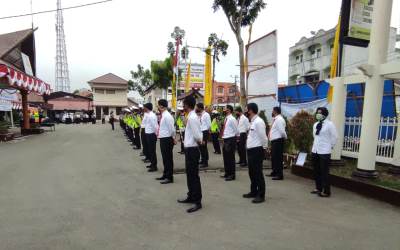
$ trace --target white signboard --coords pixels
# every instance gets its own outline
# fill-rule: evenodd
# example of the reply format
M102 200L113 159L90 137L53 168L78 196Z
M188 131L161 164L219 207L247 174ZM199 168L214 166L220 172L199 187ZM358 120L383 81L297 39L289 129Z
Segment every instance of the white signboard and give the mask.
M21 54L22 58L25 71L27 74L33 76L33 72L29 57L29 56L21 52Z
M277 100L271 95L277 95L278 86L277 85L277 32L274 31L254 41L247 46L248 71L247 80L249 102L254 102L258 104L260 111L264 110L269 122L272 120L271 113L273 107L278 105Z
M354 38L365 40L370 40L370 33L371 31L372 17L374 0L352 0L351 5L350 17L349 24L349 32L348 36Z
M12 89L0 89L0 111L11 111L12 109L12 102L18 100L16 93L16 91Z

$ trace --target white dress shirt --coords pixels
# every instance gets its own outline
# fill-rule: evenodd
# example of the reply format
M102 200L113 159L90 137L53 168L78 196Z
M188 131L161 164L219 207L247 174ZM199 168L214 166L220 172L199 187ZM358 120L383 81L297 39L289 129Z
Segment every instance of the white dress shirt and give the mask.
M146 121L147 113L144 113L143 115L142 124L141 122L141 127L142 129L145 128Z
M247 149L249 149L259 147L266 147L268 143L268 139L266 133L266 126L264 121L257 115L255 115L252 119L251 123L250 124L250 128L249 133L247 139Z
M158 122L157 117L154 112L151 111L147 113L145 127L145 132L146 134L150 134L157 133L158 129Z
M316 133L317 129L316 129L318 122L314 124L313 129L314 140L312 150L313 153L322 154L331 154L332 150L336 143L338 137L336 129L334 125L331 121L327 120L324 120L319 135L316 135Z
M211 126L211 118L209 114L207 113L209 112L203 111L201 115L201 120L200 118L201 124L201 130L204 131L209 131Z
M198 142L202 141L203 135L201 130L201 126L200 119L196 113L195 111L191 111L188 116L186 126L184 140L184 147L186 148L193 147L197 147L199 146Z
M238 123L238 127L239 133L247 133L249 131L250 127L249 119L246 116L242 114L239 119Z
M239 136L238 124L236 119L234 118L232 114L230 114L225 118L224 125L224 129L222 138L225 139Z
M273 118L273 120L272 125L269 134L269 139L272 141L283 138L284 139L288 138L287 137L286 130L286 123L282 115L278 115Z
M175 137L176 131L174 124L174 119L170 113L166 110L162 113L161 117L158 134L158 138L160 138Z

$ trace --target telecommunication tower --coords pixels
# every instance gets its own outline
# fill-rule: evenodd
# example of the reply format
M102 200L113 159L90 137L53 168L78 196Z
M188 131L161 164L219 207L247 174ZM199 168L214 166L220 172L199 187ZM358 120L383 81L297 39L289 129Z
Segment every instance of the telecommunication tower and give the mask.
M55 84L55 91L59 91L70 92L70 83L68 66L67 55L66 43L65 41L64 26L63 13L61 5L61 0L57 0L56 24L56 51Z

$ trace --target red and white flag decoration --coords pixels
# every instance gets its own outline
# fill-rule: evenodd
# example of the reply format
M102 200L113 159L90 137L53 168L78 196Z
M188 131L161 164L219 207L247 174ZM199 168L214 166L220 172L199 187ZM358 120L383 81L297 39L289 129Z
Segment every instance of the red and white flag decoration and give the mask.
M34 92L40 95L48 95L51 93L51 89L50 85L37 78L29 76L19 71L7 66L3 64L0 64L0 78L7 77L9 85L18 89L23 89L32 92Z

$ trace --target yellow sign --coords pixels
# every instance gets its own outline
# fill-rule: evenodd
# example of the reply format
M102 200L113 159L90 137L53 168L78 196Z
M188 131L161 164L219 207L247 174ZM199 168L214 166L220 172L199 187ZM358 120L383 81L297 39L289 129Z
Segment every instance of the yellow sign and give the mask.
M211 46L209 46L206 51L205 70L205 85L204 104L206 106L210 106L212 103L212 71L211 52Z
M186 74L185 89L185 93L189 92L190 91L191 75L191 61L188 66L187 72Z

